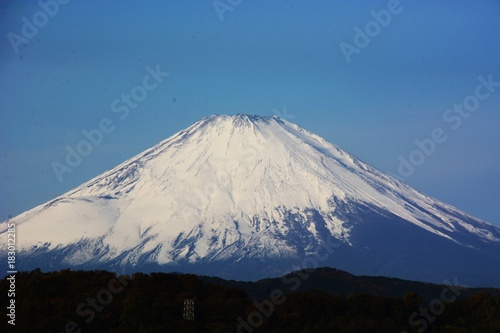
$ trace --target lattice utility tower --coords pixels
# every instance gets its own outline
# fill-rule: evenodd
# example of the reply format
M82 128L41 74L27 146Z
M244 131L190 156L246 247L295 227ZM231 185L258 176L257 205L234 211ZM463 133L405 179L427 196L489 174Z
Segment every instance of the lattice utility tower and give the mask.
M185 299L184 302L184 308L183 315L183 319L188 320L194 320L194 299Z

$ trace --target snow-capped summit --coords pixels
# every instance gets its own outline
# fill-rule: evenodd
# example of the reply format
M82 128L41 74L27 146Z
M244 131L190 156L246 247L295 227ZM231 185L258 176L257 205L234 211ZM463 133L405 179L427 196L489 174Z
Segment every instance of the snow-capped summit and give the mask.
M176 270L246 279L278 275L294 269L309 257L322 266L328 265L359 274L377 274L437 282L458 277L461 282L473 285L500 285L500 229L420 193L396 179L386 175L318 136L280 118L243 115L214 115L203 119L138 155L67 193L10 220L17 224L19 261L27 269L41 266L44 270L66 267L138 270ZM6 223L1 223L1 238L6 239Z

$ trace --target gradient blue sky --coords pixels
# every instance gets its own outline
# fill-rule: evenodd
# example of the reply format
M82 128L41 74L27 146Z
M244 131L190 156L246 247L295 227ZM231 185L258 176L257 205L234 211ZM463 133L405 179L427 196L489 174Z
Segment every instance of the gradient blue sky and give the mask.
M404 181L419 190L500 227L500 130L500 87L456 130L443 120L444 111L474 93L480 75L500 82L500 1L401 1L402 12L392 15L391 22L347 63L339 47L340 42L353 43L356 25L362 29L373 18L369 12L386 9L388 1L344 1L244 0L220 19L211 1L70 1L15 53L7 36L11 32L21 35L24 15L29 21L41 9L37 1L0 0L0 220L4 220L58 196L208 115L241 113L273 115L276 109L295 115L289 120L329 140L382 171L397 174L399 155L407 157L416 147L414 140L429 138L433 129L441 127L447 135L447 141L437 145L436 151ZM116 126L81 164L59 182L51 167L53 161L64 163L67 145L74 147L84 138L82 130L95 128L105 116ZM123 121L111 112L110 103L142 82L146 66L157 66L171 74Z

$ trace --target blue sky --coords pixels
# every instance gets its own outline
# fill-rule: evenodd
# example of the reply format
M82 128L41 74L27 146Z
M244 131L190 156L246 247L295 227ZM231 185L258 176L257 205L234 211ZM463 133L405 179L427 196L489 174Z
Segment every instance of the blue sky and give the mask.
M1 0L0 9L0 220L4 220L58 196L208 115L244 113L266 115L283 114L291 121L327 139L379 169L397 176L420 191L457 207L473 215L500 226L500 130L500 87L480 87L482 99L467 116L443 118L448 109L465 101L473 102L481 77L500 82L500 1L488 1L365 1L223 0L215 3L227 10L222 13L214 5L214 1L71 1L54 7L55 0L42 0L53 16L46 15L38 1ZM66 147L76 147L85 137L82 131L97 128L106 117L114 127L70 173L64 173L60 182L53 169L53 162L65 163ZM110 105L142 84L148 67L170 73L122 120ZM419 156L416 140L429 142L435 129L441 129L446 141L436 143L431 154ZM409 161L411 153L417 164L410 176L399 172L400 156ZM345 57L340 44L357 47L357 52ZM383 24L376 22L372 11L382 14ZM365 41L355 40L359 30L366 34ZM29 31L26 21L35 25L36 31Z

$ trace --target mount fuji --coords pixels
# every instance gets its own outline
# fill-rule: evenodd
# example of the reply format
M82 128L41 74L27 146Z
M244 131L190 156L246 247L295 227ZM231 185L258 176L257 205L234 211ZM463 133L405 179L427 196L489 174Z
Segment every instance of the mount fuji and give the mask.
M247 280L276 276L296 269L317 265L334 267L356 274L389 276L438 283L456 278L463 285L500 287L500 229L426 195L366 164L328 141L278 117L212 115L205 118L145 151L63 195L0 224L0 240L7 245L7 223L15 223L17 231L17 265L19 270L40 267L43 271L69 267L77 269L111 269L123 272L144 271L177 271ZM7 257L6 248L0 254Z

